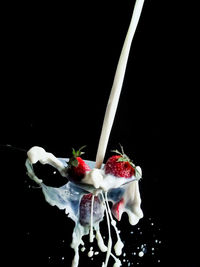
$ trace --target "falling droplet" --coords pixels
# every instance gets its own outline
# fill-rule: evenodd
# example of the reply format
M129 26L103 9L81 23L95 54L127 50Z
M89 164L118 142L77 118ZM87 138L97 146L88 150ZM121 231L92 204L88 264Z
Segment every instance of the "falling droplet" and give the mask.
M142 251L141 251L138 253L139 257L143 257L144 256L144 252Z
M83 248L82 246L81 251L84 252L86 248L84 246Z

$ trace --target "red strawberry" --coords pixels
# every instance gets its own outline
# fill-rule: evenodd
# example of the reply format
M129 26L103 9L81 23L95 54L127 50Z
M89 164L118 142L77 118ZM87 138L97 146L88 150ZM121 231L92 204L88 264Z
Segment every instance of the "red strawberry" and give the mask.
M85 153L81 151L81 150L86 146L82 147L77 151L76 152L73 148L72 151L73 156L70 159L68 165L68 171L67 171L69 176L69 180L71 180L75 182L80 182L83 177L85 176L86 172L91 170L90 168L80 156L81 155Z
M84 225L90 225L91 210L92 198L92 193L88 194L86 194L82 197L79 208L79 219L81 224ZM93 223L100 221L103 217L104 212L102 202L101 202L99 197L98 196L94 196L93 209Z
M123 211L124 203L124 199L122 198L119 202L115 203L112 207L112 212L116 219L119 221L121 220L121 216Z
M131 161L126 154L125 155L123 149L121 146L122 152L122 153L117 150L113 151L120 155L115 155L110 157L107 161L105 165L105 173L107 174L111 174L117 177L122 177L129 178L135 175L135 167L133 163Z

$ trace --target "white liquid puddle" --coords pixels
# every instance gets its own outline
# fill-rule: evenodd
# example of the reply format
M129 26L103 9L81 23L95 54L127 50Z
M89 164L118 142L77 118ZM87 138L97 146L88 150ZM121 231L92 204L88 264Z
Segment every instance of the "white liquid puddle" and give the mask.
M111 189L118 188L126 183L127 183L127 178L121 177L119 178L114 176L110 174L105 174L105 171L102 169L95 169L95 168L90 171L86 172L85 176L84 177L81 181L82 184L92 185L93 187L97 189L101 189L105 192L107 192ZM140 175L138 171L137 171L135 177L134 175L128 179L129 183L131 181L135 181L139 180L142 176ZM138 165L136 168L140 168Z

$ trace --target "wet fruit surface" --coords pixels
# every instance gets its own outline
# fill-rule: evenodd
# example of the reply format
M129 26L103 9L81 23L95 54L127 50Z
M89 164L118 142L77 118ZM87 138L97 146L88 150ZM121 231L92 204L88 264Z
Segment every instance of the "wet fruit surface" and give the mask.
M79 212L79 219L81 224L85 226L86 225L90 225L91 214L92 198L92 194L85 194L87 195L83 195L83 196L80 203ZM94 196L93 209L93 223L97 222L103 218L103 206L98 196Z

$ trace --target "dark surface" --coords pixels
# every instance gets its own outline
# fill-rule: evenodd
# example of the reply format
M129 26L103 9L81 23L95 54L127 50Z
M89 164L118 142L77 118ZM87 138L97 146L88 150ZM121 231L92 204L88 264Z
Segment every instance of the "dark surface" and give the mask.
M6 25L11 29L6 32L3 67L4 87L5 96L1 97L1 145L9 144L26 150L35 145L41 146L58 157L70 157L72 147L78 148L87 144L85 158L95 160L96 152L104 114L118 59L130 19L133 6L131 1L124 1L120 4L115 1L99 1L90 3L81 2L76 4L36 6L36 5L12 8L13 16ZM142 166L143 178L140 184L143 208L145 217L133 230L136 236L131 240L132 228L128 226L126 215L119 225L122 236L127 243L127 252L136 266L138 261L140 266L164 266L197 267L197 246L195 245L197 236L197 210L195 204L197 200L196 174L193 170L192 149L195 143L196 107L190 85L186 91L180 90L189 83L184 72L177 74L180 54L168 23L169 15L161 1L146 1L140 22L133 42L122 92L106 155L106 160L110 155L110 150L117 148L119 143L123 145L125 151L136 164ZM5 224L4 230L7 267L14 263L27 266L70 266L73 253L70 247L73 223L62 211L48 205L45 201L40 190L33 188L34 184L27 178L24 165L26 153L9 147L1 146L2 178L2 208L5 213L2 220ZM143 258L135 258L129 254L137 250L137 244L147 243L148 251ZM81 253L80 267L87 261L87 266L100 266L104 257L99 256L92 261ZM56 183L50 169L47 181L50 185L59 186L65 183L64 179L57 176ZM155 249L155 257L149 252L157 239L163 241ZM143 233L142 237L136 227L141 227ZM150 220L153 220L155 228L151 228ZM167 53L171 49L174 55Z

